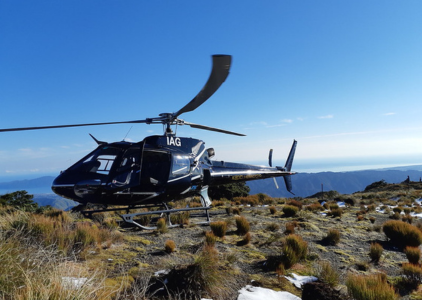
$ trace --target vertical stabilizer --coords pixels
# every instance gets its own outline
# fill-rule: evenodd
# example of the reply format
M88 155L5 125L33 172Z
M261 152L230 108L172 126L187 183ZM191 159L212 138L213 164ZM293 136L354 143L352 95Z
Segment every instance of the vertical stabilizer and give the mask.
M284 167L286 171L291 171L292 166L295 153L297 142L295 139L294 141L290 151L289 155L286 161L285 167Z

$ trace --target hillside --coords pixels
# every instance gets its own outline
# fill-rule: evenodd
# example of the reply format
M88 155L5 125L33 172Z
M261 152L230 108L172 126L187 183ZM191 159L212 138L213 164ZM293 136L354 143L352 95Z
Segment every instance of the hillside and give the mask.
M8 282L7 289L0 283L0 296L13 295L13 284L21 295L37 292L52 293L61 291L61 299L169 299L178 300L199 298L233 300L238 299L239 291L248 284L274 291L285 291L305 300L316 299L316 292L322 292L333 297L323 299L345 299L354 287L352 283L368 280L378 280L374 299L395 299L382 297L380 293L392 295L396 289L398 299L418 299L418 285L412 279L419 274L416 264L414 273L403 273L408 259L402 248L387 239L382 227L389 220L402 219L421 228L418 219L421 212L422 182L409 184L375 184L365 192L338 195L339 203L329 202L323 208L316 199L304 199L300 204L289 199L261 199L261 204L257 205L258 197L237 198L226 202L213 201L214 208L210 211L212 221L215 234L220 233L218 224L225 222L228 228L220 237L210 236L210 226L200 226L192 223L198 219L192 215L190 221L181 228L149 230L141 230L122 225L118 216L111 213L96 215L91 222L76 214L54 212L28 218L17 212L3 219L0 225L16 251L0 252L0 257L10 257L3 261L0 282ZM284 275L317 276L321 282L318 291L314 290L311 298L307 297L305 291L291 283ZM291 239L298 241L298 249L308 249L299 256L292 255L286 247ZM75 282L90 282L90 284L77 285L70 289L62 289L64 278L71 278ZM26 267L24 256L28 253L33 263ZM294 214L290 205L303 206ZM417 227L413 226L420 236L419 246L422 242L422 234ZM35 275L42 270L45 275L41 278ZM385 274L385 279L378 277L379 272ZM7 255L14 253L15 260ZM5 240L0 240L0 246L4 245ZM350 204L345 207L341 200ZM360 289L364 290L364 284L360 284ZM26 274L21 273L29 268Z

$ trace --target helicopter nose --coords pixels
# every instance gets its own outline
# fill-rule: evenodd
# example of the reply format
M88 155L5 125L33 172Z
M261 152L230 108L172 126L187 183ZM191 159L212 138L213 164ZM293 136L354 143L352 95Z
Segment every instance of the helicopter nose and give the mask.
M62 173L54 180L51 188L54 193L62 197L76 201L78 201L75 196L76 196L74 192L74 184L73 184L68 180L67 176L62 176L65 174L63 173Z

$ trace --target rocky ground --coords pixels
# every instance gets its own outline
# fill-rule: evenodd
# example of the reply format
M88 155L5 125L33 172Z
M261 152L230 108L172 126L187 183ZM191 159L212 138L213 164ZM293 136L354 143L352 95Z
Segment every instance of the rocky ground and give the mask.
M252 281L261 286L277 290L286 290L300 297L302 292L287 281L273 268L268 267L268 259L281 254L282 239L286 236L286 223L296 222L295 233L301 236L308 244L308 257L284 272L285 274L294 273L302 275L318 275L320 262L328 261L339 276L339 283L335 288L346 294L345 279L348 273L364 273L383 272L393 279L399 277L401 264L407 261L405 254L388 242L381 226L390 218L390 213L376 211L367 207L371 205L395 204L391 201L420 198L419 190L406 191L403 187L387 191L375 190L351 196L347 195L340 195L340 202L344 197L353 198L355 205L342 208L343 212L340 217L327 216L320 211L306 211L306 203L315 203L318 199L303 199L304 207L296 216L286 218L282 211L286 199L276 199L274 206L277 211L272 215L269 206L235 206L242 209L241 215L247 219L250 225L251 241L245 245L239 242L244 238L236 233L235 215L227 213L225 207L215 207L210 212L212 221L226 221L229 225L225 238L218 238L215 246L218 251L218 255L232 278L237 278L233 282L233 290L237 290ZM152 274L158 271L169 270L178 266L191 264L204 247L205 232L210 231L210 227L192 224L195 220L191 219L189 224L179 228L173 228L164 233L160 233L155 230L142 230L122 226L120 231L124 233L124 242L101 252L101 259L109 262L111 269L117 270L116 265L120 266L119 272L139 273ZM375 242L381 244L384 250L379 264L372 262L368 254L370 245ZM323 241L330 229L337 229L340 233L340 241L334 246ZM417 299L418 292L401 290L401 299ZM163 250L167 239L176 243L176 250L170 254ZM363 210L368 211L358 220L357 213ZM415 217L413 223L417 222Z

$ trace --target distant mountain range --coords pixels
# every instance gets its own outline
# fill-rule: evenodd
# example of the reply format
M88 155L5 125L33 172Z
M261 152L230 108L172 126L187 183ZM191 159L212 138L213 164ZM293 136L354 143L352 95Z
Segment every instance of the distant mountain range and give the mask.
M301 173L292 176L293 192L296 196L303 197L307 197L321 191L335 190L342 194L350 194L358 191L362 191L370 184L377 181L384 180L388 183L399 183L405 181L409 175L410 181L420 181L422 177L422 171L418 170L405 170L406 168L401 168L392 170L369 170L361 171L339 172ZM266 180L252 181L247 184L251 189L250 194L255 194L261 192L273 197L292 197L293 195L286 191L283 179L277 179L279 189L277 189L272 179L264 179Z
M357 171L340 172L300 173L292 176L293 190L295 196L306 197L321 191L335 190L342 194L350 194L358 191L362 191L370 184L377 181L384 180L388 183L399 183L405 181L409 175L410 181L418 181L422 180L422 165L414 166L400 167L385 169ZM34 201L43 206L48 205L65 210L69 209L78 203L65 199L56 195L51 192L51 185L55 177L49 176L45 176L39 178L27 180L19 180L0 183L0 194L12 192L19 190L25 190L34 195ZM253 181L247 183L251 190L250 194L264 193L273 197L292 197L293 195L286 191L283 178L277 178L279 189L276 188L273 179L269 179Z
M77 202L72 201L61 197L53 193L51 189L52 183L55 177L51 176L45 176L38 178L34 179L22 180L17 180L8 182L4 182L0 183L0 195L2 194L9 193L20 190L26 190L30 194L34 194L34 202L38 203L41 206L45 206L49 205L62 210L67 210L77 205Z

